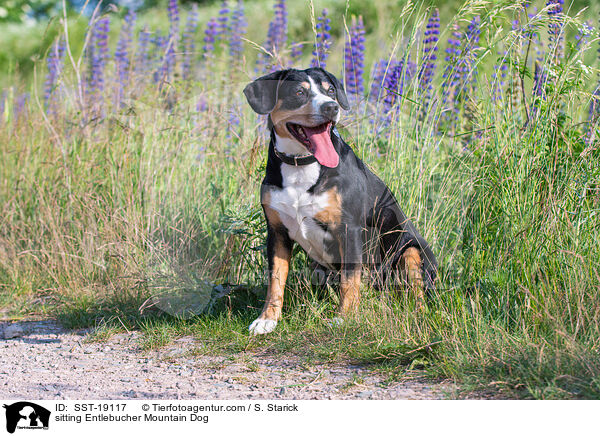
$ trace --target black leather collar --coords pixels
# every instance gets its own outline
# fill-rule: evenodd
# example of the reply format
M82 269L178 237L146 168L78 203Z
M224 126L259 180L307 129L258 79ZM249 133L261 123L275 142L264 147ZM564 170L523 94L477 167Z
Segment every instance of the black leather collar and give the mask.
M273 146L274 153L281 161L287 164L295 166L299 166L308 165L318 161L312 154L301 156L292 155L288 155L284 153L279 152L275 146Z

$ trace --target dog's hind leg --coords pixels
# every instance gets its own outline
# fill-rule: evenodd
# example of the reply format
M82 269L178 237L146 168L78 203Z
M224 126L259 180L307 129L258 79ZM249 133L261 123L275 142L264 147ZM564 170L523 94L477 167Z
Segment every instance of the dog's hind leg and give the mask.
M340 303L338 311L341 317L353 312L357 309L360 299L361 269L361 265L355 265L353 269L346 270L342 271L340 285Z
M342 260L340 283L340 302L338 311L340 316L344 317L357 309L360 299L360 290L362 267L362 243L361 230L357 228L346 229L340 240L340 252Z
M423 269L423 261L420 250L415 247L408 247L402 254L400 258L400 269L403 282L404 282L415 295L418 307L422 307L424 302L424 292Z

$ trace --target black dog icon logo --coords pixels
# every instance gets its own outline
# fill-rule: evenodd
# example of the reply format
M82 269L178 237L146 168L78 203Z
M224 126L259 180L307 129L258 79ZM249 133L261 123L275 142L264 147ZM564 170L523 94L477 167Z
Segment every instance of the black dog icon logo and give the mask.
M49 425L50 411L36 404L29 402L18 402L10 405L6 405L2 406L6 409L6 417L7 421L6 426L8 433L14 433L18 425L19 428L36 429L47 429Z

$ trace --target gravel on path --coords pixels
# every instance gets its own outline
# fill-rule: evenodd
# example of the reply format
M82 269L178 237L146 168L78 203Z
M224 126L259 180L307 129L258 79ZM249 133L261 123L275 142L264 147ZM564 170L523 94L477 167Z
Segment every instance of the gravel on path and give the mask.
M416 375L400 381L387 380L385 375L362 366L350 364L308 364L296 357L279 357L243 353L227 356L202 355L196 352L200 342L190 337L180 338L170 345L155 351L144 351L139 347L140 332L116 334L104 342L87 341L89 330L69 331L52 321L25 321L16 323L0 323L0 399L167 399L280 399L293 400L316 399L435 399L456 398L456 387L450 382L432 382Z

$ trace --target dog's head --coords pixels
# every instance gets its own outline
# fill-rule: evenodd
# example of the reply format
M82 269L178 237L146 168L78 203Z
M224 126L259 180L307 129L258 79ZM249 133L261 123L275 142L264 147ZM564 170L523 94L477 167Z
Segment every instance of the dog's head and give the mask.
M274 129L278 136L298 143L315 156L321 165L334 168L339 164L339 157L333 146L331 138L331 130L340 119L340 107L349 110L348 100L342 85L332 74L320 68L311 68L306 70L287 69L278 71L259 78L245 87L244 93L252 109L259 114L268 114Z

